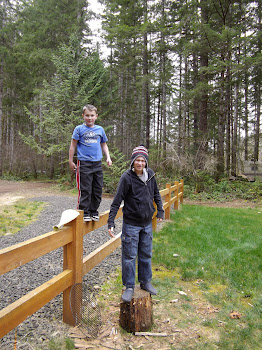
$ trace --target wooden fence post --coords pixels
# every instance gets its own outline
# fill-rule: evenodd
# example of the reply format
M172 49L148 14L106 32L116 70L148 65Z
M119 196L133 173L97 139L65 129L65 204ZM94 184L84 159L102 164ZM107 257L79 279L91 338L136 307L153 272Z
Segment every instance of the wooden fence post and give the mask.
M182 178L180 181L181 185L180 192L182 193L180 199L180 204L183 204L183 200L184 188L184 181Z
M154 214L152 220L152 228L154 232L156 231L157 227L157 217L155 213ZM157 207L154 201L153 204L155 208L156 211L157 209Z
M174 197L176 198L174 202L174 209L177 210L178 210L179 204L179 195L178 197L179 189L179 183L180 182L176 181L173 183L175 184Z
M170 204L171 196L171 192L170 187L171 189L171 184L166 184L166 188L170 190L169 191L166 195L165 198L165 202L169 203L169 204L165 211L165 218L166 220L170 220Z
M63 269L69 269L73 271L73 285L77 283L82 283L83 259L83 211L79 211L80 215L72 222L70 224L72 227L73 237L73 241L68 244L64 246L64 250ZM70 306L70 296L71 286L65 290L64 289L63 296L63 321L66 323L75 326L75 320L71 311Z

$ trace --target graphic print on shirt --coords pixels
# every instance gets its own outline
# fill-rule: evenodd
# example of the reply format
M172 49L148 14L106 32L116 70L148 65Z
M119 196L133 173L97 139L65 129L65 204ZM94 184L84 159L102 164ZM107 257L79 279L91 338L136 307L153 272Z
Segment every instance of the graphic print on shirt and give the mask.
M99 142L98 138L101 137L94 132L90 130L88 130L84 133L83 138L85 144L97 143Z

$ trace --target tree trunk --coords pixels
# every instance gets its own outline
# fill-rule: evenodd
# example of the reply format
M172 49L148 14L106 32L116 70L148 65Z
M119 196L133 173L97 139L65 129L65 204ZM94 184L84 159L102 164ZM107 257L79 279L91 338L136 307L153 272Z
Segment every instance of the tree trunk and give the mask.
M262 71L261 66L260 64L257 68L256 73L256 81L257 81L255 85L255 102L256 110L255 127L255 131L254 150L254 160L257 161L259 160L259 154L260 132L260 126L261 104L261 81ZM258 33L261 33L262 27L261 21L262 7L261 1L258 1ZM261 53L262 45L262 43L261 36L258 36L258 52Z
M255 127L255 135L254 154L254 160L257 161L258 161L259 157L259 150L260 132L260 117L261 111L260 113L261 107L261 101L260 90L261 88L259 83L257 87L256 86L257 94L256 112Z
M195 159L195 164L197 164L197 160L199 145L199 138L198 140L199 134L199 100L197 96L193 97L193 134L194 152L196 156ZM198 66L197 62L198 58L196 54L194 52L192 61L193 69L193 87L196 88L198 83Z
M162 140L162 122L161 105L161 97L160 90L159 88L158 95L157 102L158 100L157 109L157 138L158 156L158 160L159 160L161 156Z
M182 55L179 55L179 96L178 119L178 156L180 157L182 153Z
M146 144L146 148L150 148L150 107L149 86L149 78L148 57L148 34L146 29L143 36L143 92L142 97L144 105L144 109L143 110L145 118L145 128L146 130L145 134ZM146 26L148 21L147 16L148 15L147 0L144 0L144 22Z
M203 169L205 164L205 160L207 153L208 146L207 127L207 112L208 96L207 92L208 78L207 74L208 62L208 50L207 52L208 44L206 39L206 35L205 33L201 35L200 61L200 82L202 86L201 97L199 103L200 112L199 115L199 141L198 154L199 156L197 160L198 168ZM208 24L208 19L207 4L206 0L201 0L201 21L203 25Z
M226 124L226 140L225 151L226 157L225 161L226 165L226 171L228 176L230 175L231 163L231 136L233 133L231 132L231 128L233 124L232 118L231 97L231 70L229 66L228 65L226 72L225 102L225 106Z
M184 67L185 65L184 74L184 89L183 102L182 121L181 135L182 143L182 154L184 155L186 151L187 147L186 140L187 122L188 106L189 101L188 100L188 95L187 91L188 87L188 57L185 57L184 60Z
M232 159L231 174L234 176L238 175L237 174L237 137L238 117L238 113L239 105L238 107L239 101L239 89L238 84L237 82L235 89L235 106L233 123L233 127L232 144Z
M224 87L224 71L222 71L221 73L221 77L220 98L220 102L219 104L220 108L219 115L218 132L217 153L217 160L216 177L217 182L219 178L219 177L224 174L224 169L225 171L224 164L224 143L225 123L225 99L224 94L225 96Z
M247 69L245 69L245 73L244 90L244 103L245 107L244 120L244 160L247 161L248 161L248 122L248 83L248 78Z
M3 108L3 62L4 61L0 62L0 176L4 175L3 174L3 166L2 157L3 156L2 149L3 147L2 142L2 132Z
M139 287L135 287L133 299L129 303L125 302L120 302L120 317L119 322L122 328L128 332L132 332L132 333L149 330L152 326L153 320L153 305L151 296L148 292L143 290Z

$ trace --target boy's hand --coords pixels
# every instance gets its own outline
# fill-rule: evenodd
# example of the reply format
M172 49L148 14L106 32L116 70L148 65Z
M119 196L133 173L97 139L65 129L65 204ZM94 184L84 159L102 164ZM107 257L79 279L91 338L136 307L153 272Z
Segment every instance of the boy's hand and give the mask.
M72 171L76 171L77 167L75 163L73 161L69 161L69 166Z
M108 166L111 166L112 164L111 158L107 158L107 160L106 161Z
M113 233L113 228L112 226L109 230L108 228L108 232L111 237L114 238L115 236Z
M159 222L162 222L163 220L163 218L157 218L158 223Z

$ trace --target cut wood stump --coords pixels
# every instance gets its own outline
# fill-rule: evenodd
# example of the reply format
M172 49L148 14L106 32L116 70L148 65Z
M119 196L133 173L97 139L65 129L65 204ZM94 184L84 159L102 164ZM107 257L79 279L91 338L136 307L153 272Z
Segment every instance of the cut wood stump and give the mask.
M153 321L153 307L152 298L149 292L143 290L139 287L136 286L134 292L133 298L129 303L121 301L120 306L120 318L119 320L120 326L128 332L132 333L149 330L151 328Z

